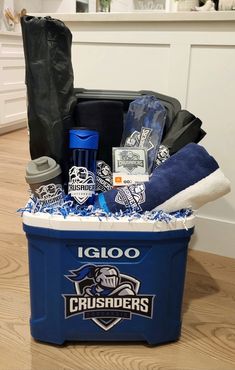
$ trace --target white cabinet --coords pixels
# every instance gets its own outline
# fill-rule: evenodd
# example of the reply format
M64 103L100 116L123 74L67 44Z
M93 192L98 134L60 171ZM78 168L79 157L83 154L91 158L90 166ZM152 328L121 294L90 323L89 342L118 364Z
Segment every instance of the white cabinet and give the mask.
M6 32L1 32L0 35L0 134L18 128L26 126L26 90L24 81L25 79L25 68L23 51L22 38L20 33Z

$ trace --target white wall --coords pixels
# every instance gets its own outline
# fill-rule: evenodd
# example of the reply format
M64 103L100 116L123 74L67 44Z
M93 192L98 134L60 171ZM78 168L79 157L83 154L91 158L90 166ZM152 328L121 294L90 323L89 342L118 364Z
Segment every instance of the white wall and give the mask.
M235 186L235 167L234 163L235 157L235 147L234 143L235 133L235 107L234 103L235 91L235 75L234 71L235 59L235 45L195 45L191 47L187 98L186 105L188 109L197 113L204 123L204 127L208 134L204 139L203 143L213 156L218 159L219 164ZM206 217L213 217L235 222L235 200L233 192L226 197L204 207L200 210L200 214Z
M33 12L33 13L37 13L42 11L42 0L15 0L14 3L15 10L18 12L22 9L24 8L26 9L28 13Z
M26 8L27 12L30 13L75 13L76 11L76 0L14 0L14 5L16 11L20 11L22 8ZM13 0L3 0L6 1L13 1Z
M42 13L75 13L76 11L76 1L74 0L42 0Z

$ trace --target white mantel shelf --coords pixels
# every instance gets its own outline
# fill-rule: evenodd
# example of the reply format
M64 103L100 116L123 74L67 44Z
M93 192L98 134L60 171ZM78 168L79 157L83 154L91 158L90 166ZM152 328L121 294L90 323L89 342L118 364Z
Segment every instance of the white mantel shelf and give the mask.
M118 13L94 13L62 14L58 13L50 15L65 22L222 22L226 21L235 23L235 11L226 11L204 12L160 12L162 11L155 12L151 11L147 12L143 12L135 11L136 12ZM32 15L45 16L49 14L34 14Z

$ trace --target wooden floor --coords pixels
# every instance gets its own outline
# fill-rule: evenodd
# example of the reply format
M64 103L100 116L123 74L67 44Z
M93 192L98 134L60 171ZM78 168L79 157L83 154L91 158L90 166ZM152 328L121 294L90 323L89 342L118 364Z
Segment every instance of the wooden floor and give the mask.
M24 181L25 166L29 158L28 149L28 137L25 129L0 137L0 241L1 245L0 276L0 370L130 370L235 370L235 260L201 252L191 251L189 254L184 302L182 335L180 341L174 343L151 348L142 344L128 344L70 343L63 347L48 345L35 342L30 336L29 327L29 298L27 252L26 241L22 231L20 215L16 215L15 210L23 205L27 199L27 187Z

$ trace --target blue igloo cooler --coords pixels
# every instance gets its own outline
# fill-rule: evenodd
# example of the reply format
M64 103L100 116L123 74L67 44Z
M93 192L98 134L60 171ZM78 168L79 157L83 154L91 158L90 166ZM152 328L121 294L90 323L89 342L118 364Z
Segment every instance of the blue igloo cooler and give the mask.
M139 219L129 221L128 217L103 219L102 221L97 217L69 216L65 219L61 216L39 213L33 214L25 212L23 218L24 228L28 241L31 308L30 326L32 335L35 339L46 342L61 344L67 341L143 341L154 344L178 340L181 330L181 312L188 244L194 227L194 216L192 215L184 219L173 219L169 222L159 221L146 221Z

